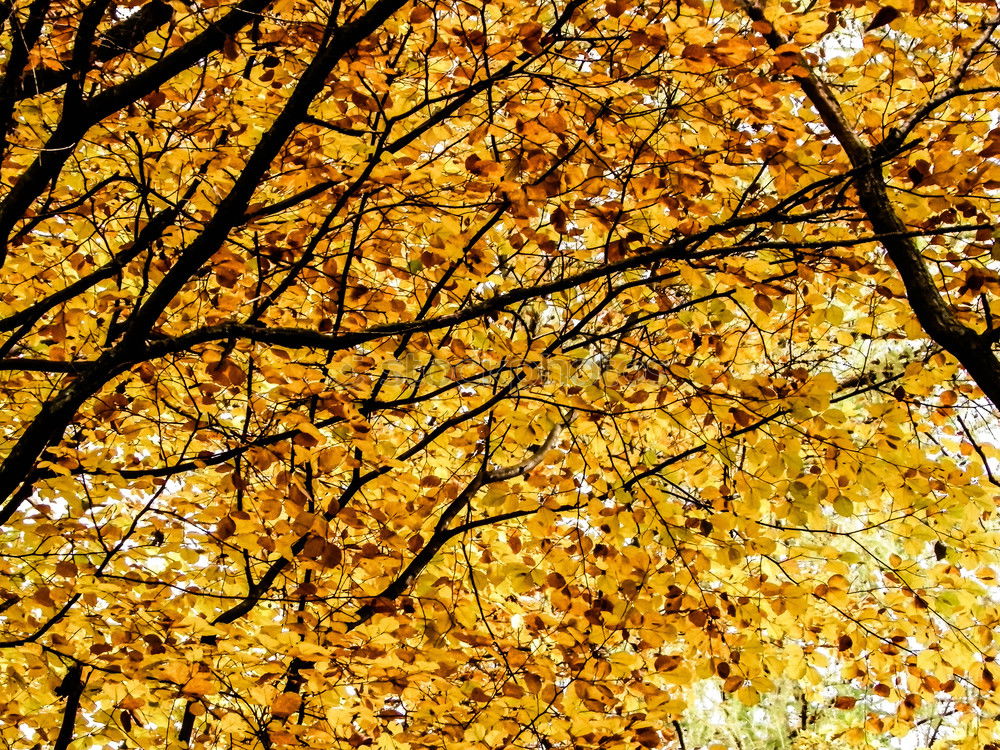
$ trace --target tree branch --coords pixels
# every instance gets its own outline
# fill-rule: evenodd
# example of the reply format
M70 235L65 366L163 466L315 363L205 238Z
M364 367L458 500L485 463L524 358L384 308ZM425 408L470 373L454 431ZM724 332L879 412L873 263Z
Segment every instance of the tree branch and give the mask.
M173 16L173 10L169 3L162 0L151 0L131 15L113 26L101 35L99 41L94 45L92 53L95 62L105 62L131 51L150 33L171 20ZM67 68L59 69L47 67L30 68L24 73L18 98L28 98L49 92L69 82L73 71Z
M935 281L923 260L919 249L891 203L875 150L864 144L851 127L830 87L811 68L799 52L797 64L807 73L793 76L830 131L841 145L852 164L860 173L854 180L860 205L903 281L909 303L926 334L959 361L994 406L1000 409L1000 362L987 340L973 329L961 323L939 292ZM748 17L755 22L768 24L769 29L763 36L774 50L788 42L769 24L761 8L751 0L738 0Z

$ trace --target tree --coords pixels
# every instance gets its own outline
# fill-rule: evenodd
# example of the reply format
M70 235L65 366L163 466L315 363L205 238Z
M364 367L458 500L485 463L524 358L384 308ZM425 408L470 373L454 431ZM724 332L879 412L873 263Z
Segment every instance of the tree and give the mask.
M1000 188L999 67L996 7L976 0L815 0L808 2L397 0L310 2L303 0L8 0L2 4L4 72L0 85L0 314L3 414L0 456L2 722L5 747L309 747L682 748L711 732L686 731L706 694L744 705L804 705L789 732L858 744L910 734L938 747L992 748L997 740L996 450L991 429L1000 400L1000 364L990 300L1000 289L993 236Z

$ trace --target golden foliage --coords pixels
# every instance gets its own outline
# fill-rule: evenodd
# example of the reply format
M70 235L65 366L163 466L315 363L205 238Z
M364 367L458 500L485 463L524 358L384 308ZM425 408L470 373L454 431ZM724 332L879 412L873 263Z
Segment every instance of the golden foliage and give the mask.
M705 681L748 708L791 679L811 703L845 715L835 742L859 745L927 730L953 747L982 748L997 740L997 454L991 429L1000 400L992 301L1000 289L993 227L1000 198L999 64L996 7L972 0L820 0L813 2L403 0L18 0L2 4L4 73L0 85L0 388L6 400L0 427L0 735L5 747L676 748Z

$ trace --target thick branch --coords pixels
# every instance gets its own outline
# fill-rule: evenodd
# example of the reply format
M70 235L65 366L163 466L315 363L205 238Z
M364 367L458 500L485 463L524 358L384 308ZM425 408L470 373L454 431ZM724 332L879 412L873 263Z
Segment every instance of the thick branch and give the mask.
M896 268L904 285L909 303L917 319L928 336L957 359L995 407L1000 408L1000 362L987 340L976 331L962 323L940 293L934 278L923 261L920 250L890 201L883 176L876 159L875 150L863 143L851 127L830 87L809 67L807 62L800 54L798 64L807 73L794 77L830 131L841 145L852 164L861 173L854 179L859 201L876 234L882 236L881 244ZM750 19L756 22L768 23L761 8L749 0L740 0L740 4ZM770 26L764 36L771 47L775 50L788 42Z
M105 62L131 51L151 32L170 21L173 16L173 10L169 3L162 0L152 0L127 18L112 27L101 35L92 52L95 62ZM26 98L49 92L69 82L73 71L67 68L59 69L45 67L28 69L23 78L18 98Z
M155 340L136 353L134 362L186 351L197 345L221 340L240 339L289 348L309 348L324 351L341 351L380 339L441 330L493 315L513 305L533 299L538 299L600 279L607 278L663 260L700 258L777 249L809 249L822 250L877 242L886 243L896 239L904 240L929 234L974 231L988 227L980 224L941 228L930 231L909 231L904 228L891 233L837 240L811 242L765 242L723 247L697 252L684 252L685 248L703 241L712 235L742 226L743 222L733 222L711 228L702 233L670 243L659 249L637 254L611 264L595 266L588 270L538 285L520 287L455 312L434 317L370 327L364 330L332 335L303 328L257 326L235 323L226 323L203 327L175 337Z
M82 675L83 665L75 662L67 671L63 680L56 690L57 695L66 699L66 704L63 711L63 716L58 736L52 746L53 750L66 750L74 739L76 719L84 686Z
M26 480L39 456L59 437L80 406L110 380L134 362L134 352L143 350L145 339L165 308L196 270L223 245L232 227L241 221L249 201L272 162L304 116L337 62L403 6L407 0L379 0L358 20L340 29L324 50L314 58L293 91L285 107L257 145L235 185L219 205L213 219L185 251L153 292L128 321L128 329L117 345L96 360L86 372L41 408L0 466L0 500L7 500L0 508L0 525L5 524L20 506L14 491ZM268 0L246 0L194 40L135 78L90 100L87 108L89 116L99 118L125 105L150 85L158 85L179 72L172 67L167 70L153 70L179 55L180 70L223 43L228 29L231 34L247 23ZM62 164L69 156L68 150L56 158L61 159L56 166L36 160L0 208L0 242L7 236L16 216L34 200L30 193L57 175ZM67 125L62 120L53 139L69 137L59 131L74 128L78 138L89 125ZM20 189L22 194L16 200L12 196ZM31 178L32 169L41 171Z
M89 128L106 117L138 101L225 44L225 40L248 24L269 4L270 0L244 0L227 14L179 48L127 81L107 89L74 109L70 117L64 112L56 128L37 157L21 175L0 204L0 266L6 258L8 241L13 228L24 216L25 212L50 182L58 176L64 164L73 155L76 146Z

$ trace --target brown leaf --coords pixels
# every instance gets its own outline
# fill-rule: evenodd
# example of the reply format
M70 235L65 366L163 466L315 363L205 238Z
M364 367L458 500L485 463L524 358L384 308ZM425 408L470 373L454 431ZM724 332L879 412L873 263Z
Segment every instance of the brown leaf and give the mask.
M339 566L343 557L341 548L335 544L331 543L327 543L320 563L326 568L333 568Z
M725 680L723 687L724 692L733 693L741 687L744 681L742 677L734 675L731 676Z
M432 15L432 9L427 5L421 4L415 6L411 12L409 18L409 22L412 24L418 24L430 19Z
M891 6L883 6L875 15L865 29L866 33L887 25L900 17L901 13L898 9Z
M223 45L223 53L227 60L236 60L239 56L239 48L233 35L226 35Z
M223 540L228 538L234 534L236 530L236 523L229 515L222 517L216 526L216 535L218 538Z
M301 704L301 698L297 693L289 692L285 692L276 697L271 706L271 712L273 716L280 718L285 718L289 716L297 710Z
M635 734L635 738L643 747L652 748L660 747L662 743L659 733L651 727L644 727L637 730Z

